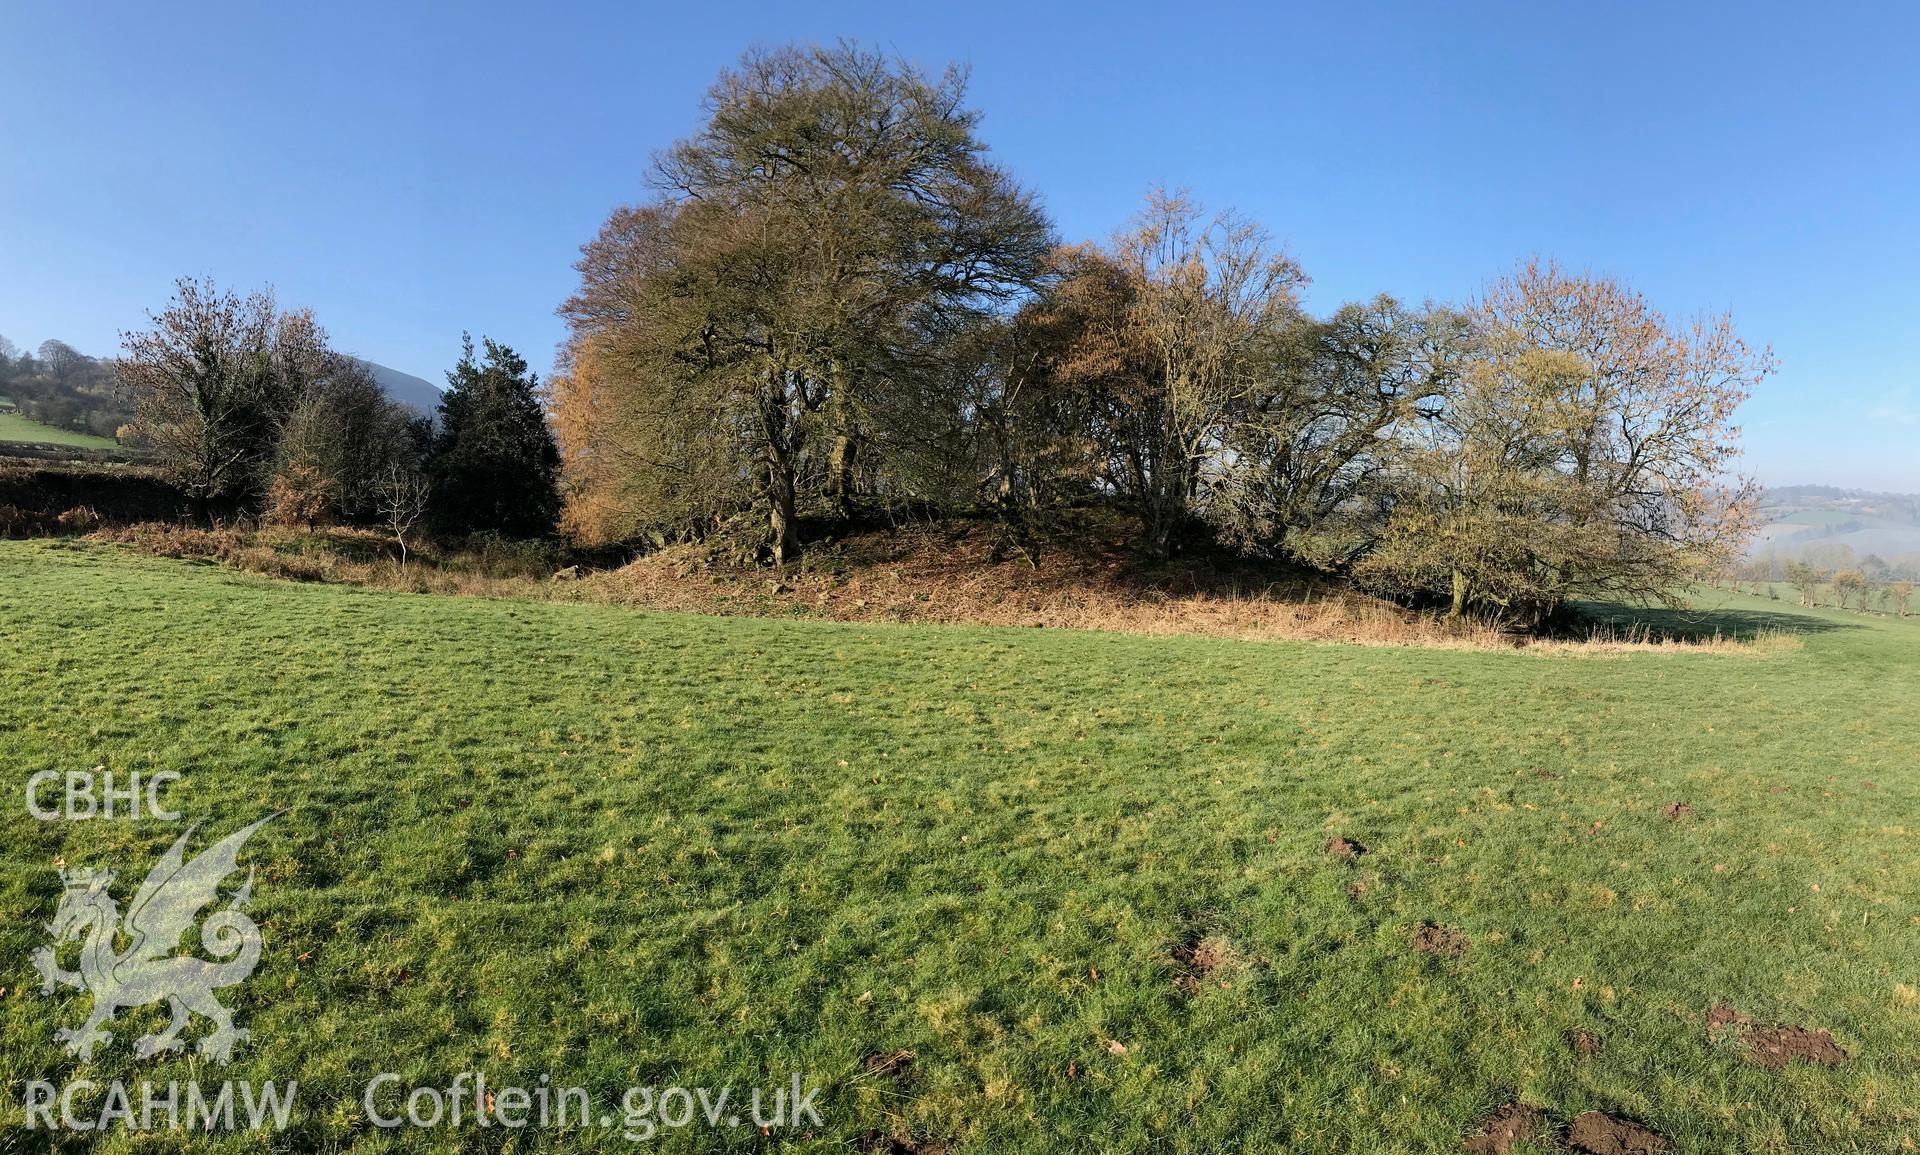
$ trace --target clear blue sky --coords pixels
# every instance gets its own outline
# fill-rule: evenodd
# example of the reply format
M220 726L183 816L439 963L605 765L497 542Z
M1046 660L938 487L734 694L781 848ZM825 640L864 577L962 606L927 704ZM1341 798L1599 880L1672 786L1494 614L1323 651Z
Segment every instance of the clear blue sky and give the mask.
M1746 411L1750 469L1769 483L1815 481L1920 492L1920 5L1457 3L1258 5L1212 13L1200 5L782 4L523 4L15 3L0 6L0 332L25 346L52 336L103 354L187 273L243 288L272 283L284 303L313 305L340 347L439 382L465 328L514 344L538 367L550 362L576 250L615 204L642 197L649 153L695 128L700 98L716 73L750 44L857 37L928 65L966 61L995 153L1043 197L1068 240L1106 235L1154 182L1188 186L1211 206L1233 205L1265 222L1314 275L1314 309L1387 290L1408 299L1458 299L1530 253L1621 276L1673 314L1730 309L1745 336L1774 347L1784 367Z

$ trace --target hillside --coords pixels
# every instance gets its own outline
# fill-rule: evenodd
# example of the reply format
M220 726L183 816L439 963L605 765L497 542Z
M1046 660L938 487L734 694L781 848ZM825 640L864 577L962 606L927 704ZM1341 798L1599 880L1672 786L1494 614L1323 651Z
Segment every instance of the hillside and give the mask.
M12 344L0 337L0 442L25 442L111 450L118 445L109 435L134 417L131 406L114 383L113 357L91 357L55 339L41 344L38 353L6 354ZM351 359L368 370L389 397L430 417L438 408L441 390L426 380L359 357Z
M6 408L0 407L0 442L29 443L93 449L114 449L118 443L111 439L73 430L46 425Z
M357 362L367 368L390 398L411 407L423 415L432 416L438 407L442 390L425 379L393 369L375 362L354 358Z
M1772 552L1784 557L1801 556L1809 546L1846 546L1859 559L1873 554L1889 561L1907 555L1920 554L1920 496L1849 490L1823 486L1796 486L1769 489L1764 496L1761 509L1764 524L1749 549L1753 557Z

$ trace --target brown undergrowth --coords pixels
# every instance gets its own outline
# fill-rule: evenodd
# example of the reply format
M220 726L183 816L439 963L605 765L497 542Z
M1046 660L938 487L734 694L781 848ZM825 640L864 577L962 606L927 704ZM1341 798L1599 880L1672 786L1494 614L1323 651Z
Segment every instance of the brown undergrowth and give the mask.
M723 539L675 545L599 571L573 562L563 553L527 543L486 542L456 551L419 548L403 568L391 538L353 529L197 529L167 522L98 529L90 538L126 544L159 556L215 560L242 570L293 580L334 582L414 592L600 602L674 612L847 621L1099 630L1145 635L1197 635L1241 639L1519 651L1546 655L1603 656L1638 652L1764 653L1800 647L1799 638L1782 632L1747 638L1679 639L1603 626L1578 637L1533 638L1477 621L1453 621L1359 594L1325 577L1194 558L1147 565L1132 552L1123 532L1090 533L1040 549L1016 548L992 525L966 522L879 528L815 545L799 563L780 569L757 563Z

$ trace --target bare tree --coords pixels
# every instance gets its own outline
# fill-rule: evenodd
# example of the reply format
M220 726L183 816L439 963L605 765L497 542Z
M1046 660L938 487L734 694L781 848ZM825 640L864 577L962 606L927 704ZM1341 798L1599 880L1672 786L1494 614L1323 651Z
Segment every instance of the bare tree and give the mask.
M400 566L404 570L408 557L407 536L426 514L431 494L430 483L422 473L401 463L390 463L377 486L376 508L386 527L400 547Z
M1102 479L1139 514L1146 554L1167 557L1178 529L1201 510L1232 430L1262 393L1282 332L1299 318L1298 291L1308 278L1259 227L1229 212L1210 217L1186 194L1155 190L1138 216L1104 250L1081 246L1055 258L1064 275L1048 299L1030 312L1030 320L1052 331L1047 359L1054 378L1079 395L1090 433L1102 452Z

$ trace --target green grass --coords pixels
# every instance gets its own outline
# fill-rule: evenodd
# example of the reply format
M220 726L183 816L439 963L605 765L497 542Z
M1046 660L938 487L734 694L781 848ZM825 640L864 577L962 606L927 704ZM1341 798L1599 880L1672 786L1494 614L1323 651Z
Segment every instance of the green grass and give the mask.
M612 1104L628 1084L779 1085L795 1070L822 1087L826 1127L813 1136L672 1130L653 1149L851 1151L869 1130L956 1142L962 1151L1454 1152L1482 1112L1516 1097L1565 1117L1593 1108L1643 1120L1688 1152L1892 1151L1920 1132L1920 627L1718 594L1724 615L1779 615L1807 633L1797 652L1600 658L652 615L602 606L439 598L287 583L77 544L0 542L0 716L13 792L0 851L0 1150L41 1150L16 1129L22 1079L298 1079L301 1105L280 1150L634 1150L614 1132L375 1132L360 1115L361 1085L382 1070L431 1086L480 1068L495 1086L552 1076ZM85 1011L84 996L41 997L27 962L59 897L54 861L116 867L121 902L180 829L158 821L34 823L18 799L29 774L95 767L188 775L169 798L212 837L284 808L248 848L267 951L254 977L225 994L254 1035L229 1070L132 1059L129 1042L165 1015L123 1012L113 1047L78 1065L51 1038ZM1827 1027L1856 1058L1844 1067L1763 1069L1703 1023L1716 999L1768 1022ZM1174 946L1223 936L1241 961L1182 991ZM1415 953L1408 940L1424 921L1457 928L1470 944L1457 958ZM865 1054L916 1051L902 1079L864 1073ZM1350 864L1321 852L1336 831L1373 850ZM1605 1038L1590 1058L1567 1046L1574 1028ZM68 1150L135 1150L121 1134ZM138 1150L206 1149L161 1135Z
M26 442L99 449L116 448L118 443L111 439L63 429L36 422L16 412L0 412L0 441Z
M1765 583L1739 582L1740 592L1752 596L1742 596L1739 600L1757 605L1763 604L1787 614L1800 614L1812 612L1800 606L1801 594L1794 586L1784 582ZM1847 610L1840 610L1832 604L1838 600L1831 583L1822 583L1817 591L1816 600L1824 612L1833 614L1835 620L1861 624L1856 601L1850 599ZM1873 614L1898 616L1898 608L1892 599L1888 583L1880 583L1873 588L1868 599L1868 608ZM1920 595L1910 599L1907 608L1910 617L1920 613ZM1714 597L1718 599L1726 595L1715 593Z

